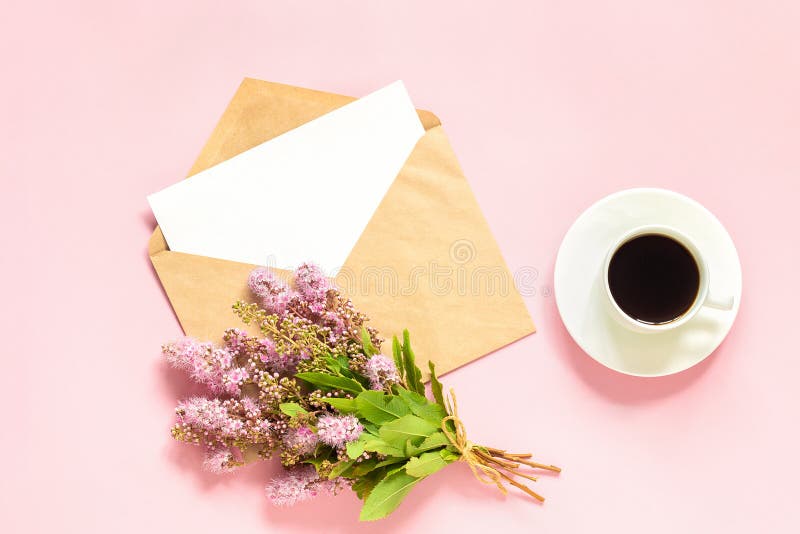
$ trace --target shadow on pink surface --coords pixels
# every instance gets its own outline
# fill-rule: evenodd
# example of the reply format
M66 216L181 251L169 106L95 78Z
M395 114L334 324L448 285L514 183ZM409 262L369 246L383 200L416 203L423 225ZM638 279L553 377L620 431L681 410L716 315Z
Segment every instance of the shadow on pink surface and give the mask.
M173 399L175 403L192 396L208 395L208 389L204 386L190 379L185 371L173 368L162 356L157 362L155 368L155 372L158 376L159 381L163 384L164 397L168 399Z
M548 323L557 326L553 328L559 353L580 378L594 391L612 401L623 404L643 404L673 395L690 387L698 381L724 352L730 336L706 359L693 367L676 374L655 378L630 376L611 370L593 359L580 348L571 337L562 322L555 305L547 307Z

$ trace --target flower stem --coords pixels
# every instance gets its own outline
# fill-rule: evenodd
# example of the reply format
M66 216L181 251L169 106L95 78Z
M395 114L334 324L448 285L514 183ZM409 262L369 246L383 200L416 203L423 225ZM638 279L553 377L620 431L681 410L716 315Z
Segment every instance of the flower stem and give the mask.
M498 472L502 478L515 487L516 487L540 502L545 501L544 497L538 494L525 485L518 482L501 471Z

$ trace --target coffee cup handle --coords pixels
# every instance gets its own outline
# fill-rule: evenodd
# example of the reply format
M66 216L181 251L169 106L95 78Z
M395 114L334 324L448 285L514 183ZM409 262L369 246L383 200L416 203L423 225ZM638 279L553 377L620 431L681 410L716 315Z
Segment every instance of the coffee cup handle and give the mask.
M709 293L704 301L703 306L726 311L733 309L734 305L734 298L731 296L721 299L714 296Z

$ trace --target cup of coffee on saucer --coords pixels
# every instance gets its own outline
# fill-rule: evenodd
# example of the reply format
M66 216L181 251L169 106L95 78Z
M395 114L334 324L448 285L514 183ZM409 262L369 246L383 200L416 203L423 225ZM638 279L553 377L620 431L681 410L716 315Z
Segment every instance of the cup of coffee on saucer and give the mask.
M645 225L633 229L625 233L611 246L604 262L603 275L606 293L613 315L623 325L636 331L648 333L661 332L679 327L692 319L703 306L724 310L731 310L734 304L732 295L722 298L710 293L710 279L708 267L699 249L689 237L672 227L661 225Z
M556 303L566 329L579 346L591 357L611 369L634 376L661 376L676 373L699 363L717 348L729 331L737 314L741 295L741 268L733 241L717 218L696 201L672 191L650 188L624 190L600 200L579 216L565 236L557 257L554 276Z

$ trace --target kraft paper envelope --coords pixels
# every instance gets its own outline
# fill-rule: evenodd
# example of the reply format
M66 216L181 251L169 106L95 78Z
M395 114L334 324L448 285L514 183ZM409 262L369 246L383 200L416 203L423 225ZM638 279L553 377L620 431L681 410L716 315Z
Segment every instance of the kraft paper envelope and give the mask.
M438 118L428 111L418 111L425 132L368 223L334 282L371 319L370 324L388 338L408 327L421 369L427 369L427 360L433 360L442 374L476 359L535 331L531 318L460 167ZM245 282L254 265L170 251L158 226L149 241L149 256L185 334L205 340L219 340L224 329L240 325L230 308L237 299L253 301ZM190 171L190 176L355 100L350 97L245 78Z

